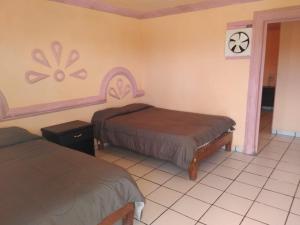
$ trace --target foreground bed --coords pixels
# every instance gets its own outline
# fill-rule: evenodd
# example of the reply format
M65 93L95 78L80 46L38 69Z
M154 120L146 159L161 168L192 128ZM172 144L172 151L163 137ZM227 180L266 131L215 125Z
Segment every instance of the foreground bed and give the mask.
M31 134L19 128L2 128L0 131L0 217L1 225L104 225L111 225L120 220L123 220L123 224L132 225L134 209L138 218L144 203L144 198L138 189L135 182L127 172L121 168L114 165L87 155L49 142Z
M232 140L232 133L235 122L228 117L198 114L164 109L142 104L132 104L124 107L107 109L96 112L93 116L92 121L94 125L94 134L99 143L99 147L102 148L104 143L108 143L117 146L123 147L134 151L161 159L171 161L180 167L188 170L190 179L195 180L197 176L198 165L200 160L208 156L223 146L229 151L231 150Z

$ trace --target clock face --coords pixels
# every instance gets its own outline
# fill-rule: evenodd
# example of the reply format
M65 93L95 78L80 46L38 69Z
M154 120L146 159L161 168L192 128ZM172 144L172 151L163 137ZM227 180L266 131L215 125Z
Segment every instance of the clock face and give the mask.
M226 35L225 54L226 57L232 57L249 56L250 54L251 46L251 42L252 28L240 28L242 29L237 29L227 30Z
M237 32L233 34L230 37L228 45L229 49L234 53L241 53L245 51L249 46L250 42L250 39L246 32Z

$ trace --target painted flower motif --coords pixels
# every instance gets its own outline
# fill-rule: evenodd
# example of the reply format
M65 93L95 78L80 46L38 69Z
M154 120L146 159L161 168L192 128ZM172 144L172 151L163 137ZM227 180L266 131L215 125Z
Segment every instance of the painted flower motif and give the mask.
M110 87L109 92L108 92L110 96L114 98L119 99L119 100L123 98L129 94L131 89L129 84L125 85L124 81L120 78L119 78L116 83L116 87Z
M66 75L64 70L58 68L61 66L61 57L63 49L62 45L58 41L54 41L51 45L51 49L56 62L56 67L53 73L52 74L53 77L56 81L61 82L65 79ZM51 74L47 74L30 70L25 73L25 77L28 83L32 84L40 81L47 78L51 77ZM34 61L42 65L51 69L54 67L49 63L49 62L43 51L39 49L34 49L31 54ZM79 52L78 51L73 49L69 53L67 60L64 65L63 64L65 70L66 69L72 65L77 61L79 60L80 56ZM86 70L82 68L82 69L77 70L68 74L69 76L83 80L87 78L88 75Z

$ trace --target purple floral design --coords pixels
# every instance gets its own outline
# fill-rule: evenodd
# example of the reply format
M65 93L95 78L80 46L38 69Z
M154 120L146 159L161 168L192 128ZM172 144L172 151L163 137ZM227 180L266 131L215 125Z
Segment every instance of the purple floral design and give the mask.
M68 57L64 65L61 65L62 54L63 52L63 47L60 42L56 41L51 43L51 48L56 64L55 66L50 64L48 59L45 54L41 49L34 49L31 55L33 60L38 63L50 69L55 68L52 72L52 77L58 82L62 82L66 78L66 74L65 70L73 65L77 61L79 60L80 56L79 52L73 49L69 52ZM40 81L45 79L51 77L51 74L38 72L36 71L30 70L25 73L25 78L28 83L33 84ZM88 75L87 71L83 68L69 73L68 75L74 78L80 79L82 80L86 79Z

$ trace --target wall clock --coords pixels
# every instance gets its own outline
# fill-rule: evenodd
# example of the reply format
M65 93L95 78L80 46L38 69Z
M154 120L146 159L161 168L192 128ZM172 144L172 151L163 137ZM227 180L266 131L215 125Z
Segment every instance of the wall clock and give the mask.
M227 30L226 33L225 53L225 57L241 57L250 56L251 50L252 29L253 28L238 28L240 29L235 29Z

